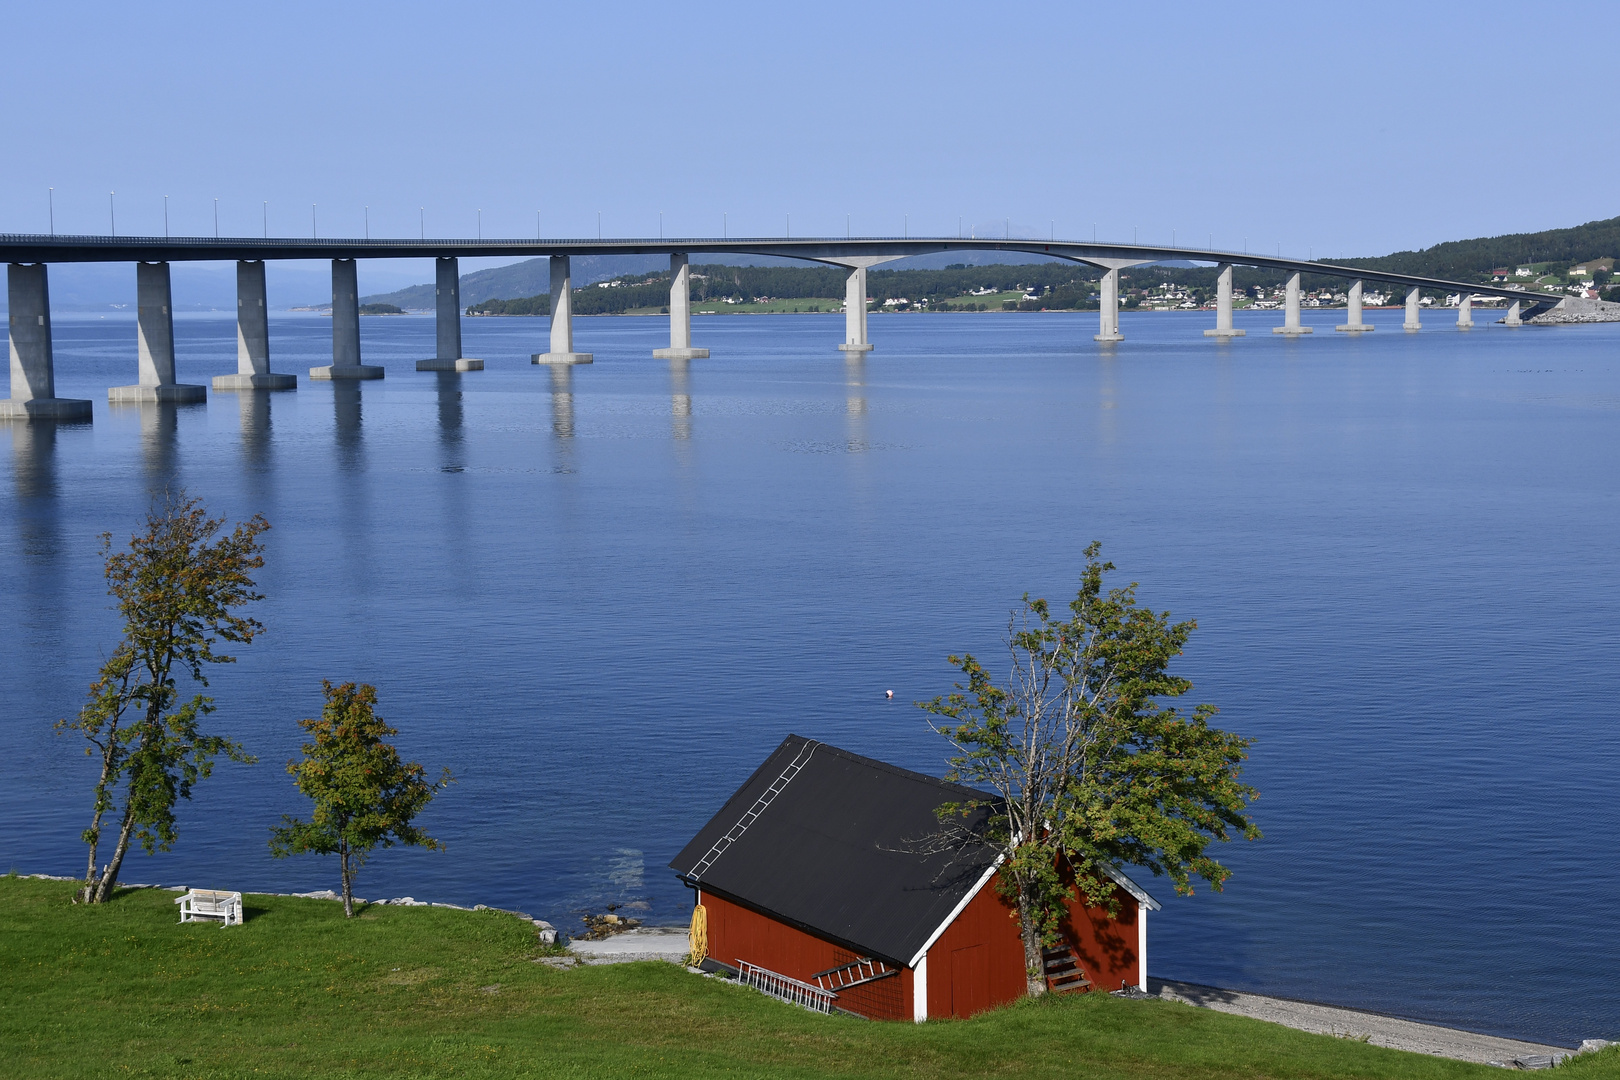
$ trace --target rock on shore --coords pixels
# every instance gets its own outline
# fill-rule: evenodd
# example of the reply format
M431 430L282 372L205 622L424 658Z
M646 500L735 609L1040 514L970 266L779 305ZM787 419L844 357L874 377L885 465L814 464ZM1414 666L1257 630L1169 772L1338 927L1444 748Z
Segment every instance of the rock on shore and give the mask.
M1562 300L1554 308L1527 321L1532 324L1541 325L1620 322L1620 303L1570 297Z

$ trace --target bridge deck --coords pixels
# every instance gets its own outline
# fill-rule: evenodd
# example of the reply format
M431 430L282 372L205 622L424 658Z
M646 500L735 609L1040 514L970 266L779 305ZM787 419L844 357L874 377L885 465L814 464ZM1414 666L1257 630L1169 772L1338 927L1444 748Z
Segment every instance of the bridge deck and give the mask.
M1563 297L1521 289L1385 272L1321 262L1226 251L1127 244L941 237L581 239L501 240L461 239L408 240L386 239L200 238L7 235L0 235L0 261L16 263L207 261L467 257L532 257L558 255L741 254L772 256L841 265L882 262L912 256L953 251L1008 251L1094 265L1177 260L1248 266L1429 289L1552 303Z

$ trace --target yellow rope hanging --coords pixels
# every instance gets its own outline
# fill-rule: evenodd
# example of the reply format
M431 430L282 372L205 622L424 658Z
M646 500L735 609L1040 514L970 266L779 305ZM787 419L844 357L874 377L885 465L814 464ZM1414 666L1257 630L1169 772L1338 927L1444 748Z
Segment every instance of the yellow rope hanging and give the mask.
M689 930L689 952L688 961L691 966L698 966L708 956L708 929L706 908L701 904L695 906Z

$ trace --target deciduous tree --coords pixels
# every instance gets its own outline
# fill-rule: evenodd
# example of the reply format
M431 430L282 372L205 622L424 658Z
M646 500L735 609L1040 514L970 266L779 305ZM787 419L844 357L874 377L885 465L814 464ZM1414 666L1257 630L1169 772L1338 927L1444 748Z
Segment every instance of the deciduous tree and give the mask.
M123 638L103 666L78 717L57 722L58 730L77 730L89 743L86 754L100 759L100 773L95 789L92 822L82 835L89 848L85 884L79 896L84 902L99 903L109 898L132 838L150 852L170 849L176 838L175 802L189 798L195 782L209 776L216 756L247 763L254 760L237 742L201 731L200 719L214 711L214 698L199 694L182 703L179 682L182 677L207 687L206 665L234 662L234 657L215 650L220 641L247 645L264 627L234 611L259 598L251 572L264 566L258 536L270 526L258 515L220 536L224 518L209 518L201 501L180 493L148 513L146 532L132 537L127 551L112 552L111 534L102 535L106 579L124 623ZM117 836L111 858L97 870L104 827L109 819L117 822Z
M993 797L945 805L939 812L943 830L929 842L946 846L991 843L1003 858L999 886L1016 909L1025 952L1029 994L1045 993L1043 947L1056 944L1068 900L1084 898L1085 904L1115 909L1118 889L1105 868L1133 864L1170 877L1178 893L1191 894L1194 874L1219 890L1231 872L1206 852L1210 844L1239 835L1252 840L1261 835L1244 809L1258 793L1239 779L1251 740L1211 727L1214 705L1199 705L1186 713L1163 703L1189 692L1192 682L1166 671L1196 626L1138 606L1134 585L1103 591L1103 577L1115 567L1100 561L1098 543L1085 549L1087 564L1067 618L1054 616L1046 600L1025 597L1009 619L1007 642L1012 668L1003 686L971 655L949 657L967 679L955 692L919 705L935 717L929 724L955 746L948 778L985 789ZM988 809L987 831L968 833L963 822Z
M353 918L353 878L374 847L401 844L441 850L444 846L412 823L415 817L443 787L454 781L446 768L436 782L426 780L424 767L415 762L402 762L396 749L386 741L398 732L375 714L376 689L368 684L347 683L337 686L322 680L326 701L321 718L298 721L313 739L302 747L304 757L287 765L300 791L313 801L314 808L308 823L285 815L280 826L272 828L271 851L278 858L300 853L339 854L345 915Z

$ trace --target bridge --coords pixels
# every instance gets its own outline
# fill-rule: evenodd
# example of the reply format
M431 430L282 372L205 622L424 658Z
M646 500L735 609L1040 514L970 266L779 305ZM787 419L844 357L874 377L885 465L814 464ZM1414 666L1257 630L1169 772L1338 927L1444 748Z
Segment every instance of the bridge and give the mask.
M1313 331L1300 323L1302 274L1320 275L1349 280L1347 321L1334 329L1354 334L1374 329L1362 319L1363 284L1368 281L1406 288L1404 330L1415 331L1421 327L1419 298L1424 290L1459 294L1458 327L1472 327L1471 298L1477 294L1511 301L1504 323L1513 327L1558 303L1559 297L1513 288L1375 271L1320 262L1227 251L1112 243L945 237L600 239L578 240L200 238L0 235L0 260L8 264L11 397L0 401L0 419L90 420L90 401L55 397L48 280L49 263L134 262L137 285L137 382L108 390L110 402L206 401L207 387L176 382L170 263L190 261L236 261L238 290L238 372L213 379L214 391L296 389L297 376L271 372L265 280L266 260L331 260L333 288L333 363L309 369L311 379L371 379L384 377L383 367L361 363L356 260L368 258L433 258L436 266L436 356L417 361L417 371L479 371L484 361L462 356L459 257L549 257L551 310L548 349L531 357L535 364L590 364L593 355L575 349L572 315L571 256L667 254L671 266L670 346L653 352L655 358L682 360L706 358L709 350L691 345L689 260L692 255L723 253L774 256L841 267L847 271L843 352L870 352L865 279L870 267L912 256L955 251L1017 252L1088 265L1102 270L1098 342L1120 342L1118 274L1120 270L1165 260L1213 263L1218 267L1215 324L1204 335L1227 340L1246 334L1233 326L1233 268L1239 265L1286 272L1283 323L1272 332L1296 337Z

